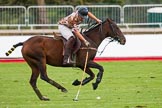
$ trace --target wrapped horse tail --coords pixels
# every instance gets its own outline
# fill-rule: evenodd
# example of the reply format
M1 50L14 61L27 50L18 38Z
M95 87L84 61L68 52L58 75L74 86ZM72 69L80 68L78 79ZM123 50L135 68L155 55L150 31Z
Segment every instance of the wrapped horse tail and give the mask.
M23 44L23 42L20 42L14 45L13 46L10 50L5 53L7 57L8 56L19 46L22 46Z

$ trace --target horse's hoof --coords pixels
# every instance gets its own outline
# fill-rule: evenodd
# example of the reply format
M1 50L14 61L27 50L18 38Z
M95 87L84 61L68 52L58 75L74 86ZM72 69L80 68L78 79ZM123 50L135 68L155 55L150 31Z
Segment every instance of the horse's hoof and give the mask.
M67 93L68 91L64 88L60 90L62 91L61 92Z
M77 79L71 84L75 86L81 85L80 84L81 82Z
M98 84L96 83L92 83L93 89L94 90L96 90L98 86Z
M44 96L42 96L41 100L45 101L49 101L50 99Z

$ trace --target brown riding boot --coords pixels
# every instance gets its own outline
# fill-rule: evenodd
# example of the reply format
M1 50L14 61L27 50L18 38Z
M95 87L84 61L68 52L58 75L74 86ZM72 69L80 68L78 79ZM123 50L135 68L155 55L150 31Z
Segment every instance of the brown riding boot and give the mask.
M70 37L67 41L65 45L65 52L63 60L63 65L75 64L73 63L75 62L71 60L71 58L72 48L75 42L75 41L74 37Z

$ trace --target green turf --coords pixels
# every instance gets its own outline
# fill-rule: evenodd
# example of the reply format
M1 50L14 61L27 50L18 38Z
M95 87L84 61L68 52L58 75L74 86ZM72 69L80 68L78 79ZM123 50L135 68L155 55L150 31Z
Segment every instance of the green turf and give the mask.
M81 88L78 102L73 102L72 100L76 95L78 88L70 84L76 79L81 79L82 71L78 69L74 68L59 68L48 66L48 76L58 82L66 88L68 89L68 93L63 93L58 90L52 86L43 81L38 78L38 86L40 90L43 94L51 99L50 101L40 101L35 94L30 86L29 81L31 73L30 69L26 63L0 63L0 108L162 108L162 61L135 61L131 62L99 62L104 68L105 70L102 82L101 83L96 91L92 90L91 82ZM101 99L99 101L95 98L100 95ZM97 74L97 70L94 69L95 74Z

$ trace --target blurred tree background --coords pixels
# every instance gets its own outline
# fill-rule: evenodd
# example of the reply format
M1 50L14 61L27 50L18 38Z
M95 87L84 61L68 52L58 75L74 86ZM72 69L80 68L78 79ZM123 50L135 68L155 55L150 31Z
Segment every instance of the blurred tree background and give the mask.
M15 5L27 6L36 5L74 5L72 6L81 5L95 5L99 4L103 5L101 4L114 5L119 5L134 4L161 4L162 2L162 0L0 0L0 5L8 5L6 6Z

